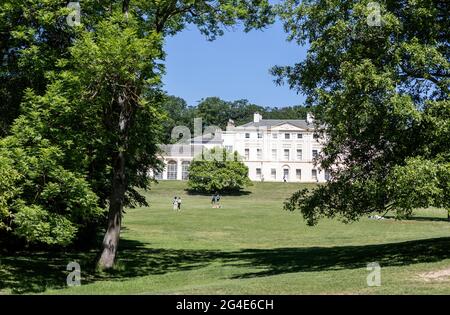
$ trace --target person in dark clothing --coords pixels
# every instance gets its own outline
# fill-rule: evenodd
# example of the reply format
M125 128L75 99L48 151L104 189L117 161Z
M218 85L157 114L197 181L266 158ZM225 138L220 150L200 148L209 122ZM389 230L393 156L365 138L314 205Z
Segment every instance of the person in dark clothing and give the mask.
M220 208L220 203L219 205L220 198L220 194L219 196L218 192L215 192L213 196L212 195L211 205L212 203L212 208Z
M215 208L216 199L215 196L216 198L216 193L214 193L211 197L211 204L212 208Z
M220 201L221 198L219 194L217 192L216 197L216 208L221 208Z

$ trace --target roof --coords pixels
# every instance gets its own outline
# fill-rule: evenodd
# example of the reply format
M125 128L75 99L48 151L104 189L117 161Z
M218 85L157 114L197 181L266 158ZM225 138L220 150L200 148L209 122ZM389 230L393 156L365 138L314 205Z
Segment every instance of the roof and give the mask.
M218 132L214 134L212 134L210 133L202 135L189 139L188 142L193 143L197 143L195 144L202 143L206 144L211 143L222 143L222 132Z
M159 147L162 152L163 155L168 156L190 157L193 157L203 151L204 147L203 145L181 144L171 144L167 145L160 145Z
M273 119L263 119L258 122L250 122L243 125L237 126L238 128L241 127L246 127L244 128L253 127L265 127L269 128L285 124L290 124L297 127L304 129L307 129L314 128L314 124L309 124L304 120L293 120Z

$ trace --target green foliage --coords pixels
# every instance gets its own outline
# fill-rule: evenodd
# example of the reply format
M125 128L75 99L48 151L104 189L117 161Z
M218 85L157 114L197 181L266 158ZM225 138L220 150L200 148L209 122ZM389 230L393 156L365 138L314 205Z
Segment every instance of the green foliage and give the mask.
M226 131L227 122L231 119L237 125L245 124L253 120L253 115L256 111L262 114L264 119L305 119L308 109L303 106L269 107L265 107L253 104L246 100L227 101L223 100L218 97L207 97L201 100L197 106L188 107L186 101L181 98L169 95L163 103L163 108L166 113L166 118L163 123L164 125L164 140L166 144L174 141L171 137L171 131L176 126L187 126L193 136L194 132L194 118L202 118L203 128L210 126L217 126Z
M186 23L195 23L210 40L222 33L222 27L242 21L247 32L252 28L260 28L274 20L268 0L184 1L145 1L113 0L107 4L92 0L82 1L81 25L72 28L65 21L70 11L66 2L58 0L5 0L0 5L0 56L4 62L0 64L0 92L2 116L0 120L0 136L10 134L0 142L0 175L2 179L0 197L0 228L7 233L34 243L53 245L68 245L79 239L90 226L96 231L104 217L106 207L110 205L114 215L120 217L124 206L147 205L146 199L138 192L139 188L149 188L148 170L159 168L157 143L161 142L160 123L163 119L160 106L164 54L162 47L164 36L172 35L183 29ZM118 244L111 244L115 251Z
M241 160L237 152L231 153L220 148L214 148L210 150L206 150L192 161L189 171L188 189L192 191L205 193L224 192L238 192L252 184L248 177L248 168Z
M159 163L156 157L157 148L156 144L160 142L160 123L161 119L159 103L162 95L159 90L162 67L157 61L163 57L161 36L154 32L141 34L137 22L130 18L126 21L119 15L100 23L97 27L95 34L88 32L83 33L71 49L74 70L68 75L79 78L81 86L74 86L73 93L84 103L83 107L89 106L95 120L86 127L86 132L93 132L89 149L98 150L96 169L105 170L109 173L99 175L99 189L105 199L109 198L112 183L107 179L113 177L114 152L126 152L127 162L126 166L127 188L125 205L146 204L145 199L141 197L136 188L148 188L151 180L146 176L149 168L158 167ZM122 97L128 104L129 129L126 135L120 133L121 108L116 101ZM92 130L92 126L97 126L97 130ZM142 97L145 91L146 97Z
M55 213L50 213L41 207L36 205L30 206L21 205L20 210L15 214L14 223L15 227L13 233L17 236L24 238L30 243L40 243L50 245L68 245L72 243L78 229L69 220L62 215Z
M20 188L16 185L22 177L19 172L12 167L12 161L8 158L0 155L0 230L11 231L10 223L12 216L9 206L20 193Z
M306 118L307 108L302 106L284 107L265 107L253 104L247 100L225 101L217 97L207 97L200 102L197 107L193 108L196 116L202 118L204 126L211 125L219 126L224 131L230 118L236 123L236 125L244 124L253 121L253 113L258 112L262 115L264 119L302 119Z
M172 139L171 134L174 127L179 126L187 126L190 130L192 136L193 132L193 126L195 115L195 109L188 106L185 100L179 97L171 96L166 96L161 106L164 113L164 118L162 123L164 128L163 133L164 137L163 139L163 143L174 143L179 139Z
M279 83L286 82L293 88L307 94L307 104L312 106L315 116L324 126L318 133L326 132L328 141L321 156L320 167L332 171L332 179L328 184L313 191L298 192L285 204L288 210L299 209L311 225L315 223L319 217L337 215L345 220L354 220L360 216L375 211L382 213L392 208L398 209L400 213L408 214L412 208L426 205L443 206L441 198L437 198L436 192L447 186L443 173L450 160L448 87L450 70L448 42L450 24L446 16L449 10L448 1L380 1L380 25L369 25L368 20L378 13L369 6L370 1L304 1L289 0L277 7L289 38L301 44L309 42L310 46L306 59L292 66L275 67L272 71L277 76ZM423 189L421 194L414 186L413 164L417 177L417 185ZM407 202L407 194L412 194Z
M222 129L225 128L229 118L234 118L230 116L232 104L221 99L217 97L207 97L200 102L196 109L197 116L202 118L204 126L211 126L213 125L218 126Z
M12 135L0 140L0 176L2 180L0 195L0 230L32 244L60 245L64 246L72 243L92 226L97 224L103 219L104 211L98 204L98 197L91 189L86 179L82 175L69 171L63 167L64 155L59 148L49 143L37 130L32 128L24 117L17 120L12 129Z
M394 207L397 211L399 217L409 217L415 207L424 207L435 206L450 209L450 163L441 163L420 158L412 158L407 160L406 166L396 166L393 170L388 182L391 198L394 203Z
M80 30L94 30L100 21L111 18L114 14L125 12L136 19L136 28L143 32L156 32L164 36L173 35L182 30L188 24L195 24L209 40L223 34L223 27L233 25L240 21L244 26L245 31L255 28L261 28L273 22L274 18L272 7L267 0L228 0L224 1L206 0L199 1L189 0L178 1L168 0L149 1L143 0L113 0L106 2L91 0L82 0L81 5L81 26L73 27L68 25L66 19L71 10L67 7L68 1L54 0L3 0L0 4L0 100L0 109L3 114L0 118L0 136L6 135L14 119L18 117L25 90L30 87L39 94L43 94L49 81L45 73L57 70L56 63L61 57L68 58L69 50Z
M157 67L152 61L161 56L160 43L157 35L153 34L140 38L131 22L125 29L119 20L114 19L100 23L95 34L88 32L81 34L71 49L71 60L60 60L60 65L69 69L49 75L51 83L44 95L40 96L31 91L27 91L23 107L23 113L16 121L9 136L2 141L0 156L9 159L23 180L7 186L20 187L21 194L9 203L7 217L15 219L3 223L17 236L24 238L29 242L63 245L68 245L79 239L86 230L97 230L101 227L111 190L113 156L112 152L125 149L119 141L117 130L119 116L116 108L112 107L110 102L112 92L120 93L119 85L129 88L138 96L145 87L148 94L147 100L139 99L131 127L127 136L127 188L124 192L124 204L130 206L137 204L147 204L145 199L137 192L137 188L148 188L150 183L147 172L150 167L159 167L156 155L160 129L158 125L159 118L158 107L159 92L153 87L158 86L158 75L152 73ZM44 220L36 231L29 231L29 227L37 225L40 219ZM14 192L10 189L3 199L10 200ZM142 73L142 77L135 76L137 72Z
M37 94L43 94L49 82L46 73L57 69L56 63L59 58L68 56L68 49L72 43L78 28L69 26L66 21L67 16L71 11L67 6L68 1L52 0L5 0L0 2L0 100L0 109L2 113L0 117L0 136L6 135L14 119L18 117L25 90L31 87ZM83 14L82 21L84 25L92 25L103 14L109 9L94 0L84 0L81 5Z

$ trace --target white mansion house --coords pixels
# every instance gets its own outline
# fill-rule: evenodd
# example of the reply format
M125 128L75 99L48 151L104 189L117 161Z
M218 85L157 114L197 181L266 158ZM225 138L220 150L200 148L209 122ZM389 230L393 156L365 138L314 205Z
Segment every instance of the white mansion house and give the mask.
M313 137L314 126L311 115L305 120L280 120L262 119L261 114L255 113L253 121L237 127L230 119L226 132L218 131L209 133L205 135L189 139L186 144L162 145L165 167L163 172L155 175L156 179L184 180L188 178L189 166L193 158L202 152L203 148L210 149L216 147L224 148L230 151L236 151L244 158L244 162L249 169L249 178L254 181L275 181L300 182L325 182L328 178L328 172L320 169L314 163L314 157L318 155L322 147L322 141Z

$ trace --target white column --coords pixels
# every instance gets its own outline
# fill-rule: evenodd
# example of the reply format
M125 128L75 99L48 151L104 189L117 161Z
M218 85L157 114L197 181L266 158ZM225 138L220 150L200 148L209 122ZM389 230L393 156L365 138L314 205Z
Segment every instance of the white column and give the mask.
M164 168L162 174L162 179L166 180L167 178L167 164L165 160L165 163Z
M177 180L182 180L182 162L179 158L177 161Z

